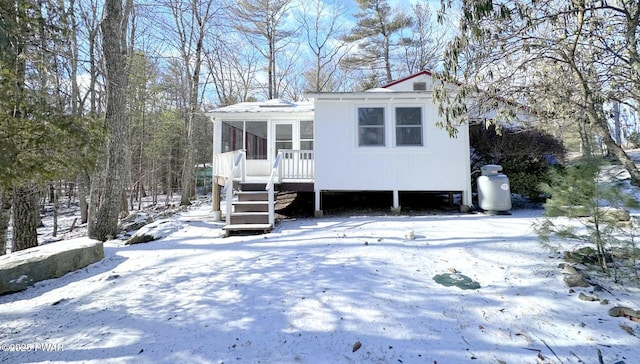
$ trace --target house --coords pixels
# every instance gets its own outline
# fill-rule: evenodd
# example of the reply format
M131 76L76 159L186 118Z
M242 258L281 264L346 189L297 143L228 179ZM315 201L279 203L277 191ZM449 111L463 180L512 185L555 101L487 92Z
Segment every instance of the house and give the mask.
M217 109L208 113L214 125L214 209L217 219L221 217L219 196L220 188L224 185L228 200L226 218L228 231L246 229L269 230L273 225L273 196L277 187L281 190L314 192L316 216L322 215L322 194L330 192L388 191L392 196L390 203L393 212L400 212L403 192L440 192L460 195L460 205L463 210L471 206L471 183L468 127L460 128L456 138L451 138L446 130L436 127L436 122L440 120L437 101L433 99L431 73L424 71L378 88L364 92L336 92L308 94L309 102L292 103L281 100L272 100L265 102L247 102ZM237 198L233 201L232 188L234 181L239 190Z

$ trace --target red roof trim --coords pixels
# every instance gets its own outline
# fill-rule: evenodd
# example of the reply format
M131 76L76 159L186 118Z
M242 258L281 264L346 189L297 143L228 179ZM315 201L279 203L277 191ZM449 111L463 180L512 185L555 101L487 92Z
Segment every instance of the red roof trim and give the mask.
M394 81L383 86L381 87L383 88L387 88L397 84L402 83L413 78L423 75L429 76L433 76L434 75L430 72L425 70L422 71L417 73L398 80Z

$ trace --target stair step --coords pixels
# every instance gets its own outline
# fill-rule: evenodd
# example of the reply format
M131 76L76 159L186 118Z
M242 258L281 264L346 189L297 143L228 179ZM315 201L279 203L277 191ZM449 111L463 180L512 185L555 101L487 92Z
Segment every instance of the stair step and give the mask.
M256 231L266 233L272 229L272 225L268 224L230 224L223 227L226 236L229 236L231 232Z
M235 205L267 205L270 203L267 201L258 200L256 201L233 201L232 204Z
M268 201L268 192L264 191L241 191L237 192L238 201Z
M269 212L233 212L230 217L230 224L264 224L269 222Z
M237 231L244 230L269 230L273 227L269 224L230 224L223 227L224 230L233 230Z
M266 183L252 182L241 182L240 185L240 189L243 191L262 191L264 192L266 187Z
M269 201L234 201L232 204L234 208L234 212L268 212L269 208Z

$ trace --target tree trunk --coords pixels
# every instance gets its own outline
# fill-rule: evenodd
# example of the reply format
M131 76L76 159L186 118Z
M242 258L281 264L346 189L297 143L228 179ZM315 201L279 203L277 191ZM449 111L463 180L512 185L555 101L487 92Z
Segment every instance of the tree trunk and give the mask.
M156 165L155 160L155 156L152 162L152 166L151 171L152 171L150 179L151 179L150 184L151 188L152 200L152 205L156 206L158 202L157 199L158 195L157 197L158 192L157 187L158 184L157 179Z
M393 80L391 68L390 53L390 42L389 35L385 34L384 33L385 45L385 49L383 50L384 54L385 70L387 82L388 83L392 82Z
M127 198L127 191L125 187L122 192L122 203L120 209L120 217L124 217L123 218L129 215L129 206Z
M81 219L81 224L86 224L88 219L88 205L87 201L88 185L89 180L87 175L83 172L77 179L78 193L78 197Z
M191 205L192 189L193 173L194 169L193 144L193 114L189 112L187 130L187 136L185 156L182 173L182 192L180 205L185 206Z
M613 103L613 107L612 114L614 121L614 132L615 140L616 144L621 145L622 145L622 134L621 130L620 111L620 106L619 102L615 101Z
M60 191L58 187L57 186L54 190L53 214L53 228L52 235L53 237L57 237L58 229L58 221L59 197Z
M588 122L578 122L578 129L581 141L581 147L582 157L589 158L593 156L593 147L592 138L593 138Z
M116 236L119 216L122 206L122 196L124 192L127 174L128 152L127 144L128 140L128 121L126 110L127 75L126 68L126 50L123 46L126 26L124 20L122 4L121 0L106 0L104 4L104 16L102 21L103 41L103 50L106 69L105 75L107 98L106 114L107 140L106 150L107 156L104 168L104 180L100 181L102 185L102 194L97 206L94 224L90 224L89 237L104 241Z
M54 183L49 183L48 188L48 201L50 204L54 202L55 196L55 188L53 184Z
M610 128L604 114L603 105L602 101L594 97L594 93L584 75L573 61L568 64L571 66L573 74L580 87L583 94L584 109L587 119L595 132L598 134L610 153L621 163L630 175L631 183L636 186L640 186L640 171L635 164L622 148L621 146L616 143L611 134Z
M636 186L640 186L640 172L632 159L625 152L620 145L618 145L612 137L607 123L603 120L594 119L592 122L598 134L606 146L608 150L624 167L630 175L631 183Z
M39 221L39 215L38 190L36 186L22 186L14 190L13 199L13 246L12 251L18 251L38 246L37 233L37 228Z
M97 220L97 212L101 203L105 181L105 172L104 168L97 167L92 176L91 175L89 200L88 209L88 218L87 225L90 238L91 236L91 231L96 230ZM106 164L106 146L102 146L98 159L97 166L102 166Z
M170 200L172 196L172 173L170 168L167 168L166 171L166 177L165 175L166 180L165 201L165 206L167 206L170 204ZM171 160L169 160L169 164L171 164Z
M10 219L11 215L11 205L12 203L11 198L7 192L3 190L0 190L0 256L5 255L7 248L7 236L8 226Z

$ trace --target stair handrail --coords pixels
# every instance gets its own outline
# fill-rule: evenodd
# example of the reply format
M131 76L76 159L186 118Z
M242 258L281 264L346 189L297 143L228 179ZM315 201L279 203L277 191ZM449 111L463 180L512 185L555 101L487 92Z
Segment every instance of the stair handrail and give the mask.
M271 171L268 181L265 187L265 191L273 188L274 187L276 175L279 175L280 164L282 159L282 153L283 152L279 151L276 157L273 165Z
M233 182L238 171L238 169L241 169L241 173L240 180L244 182L245 174L244 161L246 157L246 150L239 150L234 162L233 166L229 174L226 178L225 185L222 192L226 195L226 216L225 218L227 226L231 221L232 208L233 194Z
M276 175L280 176L280 163L282 159L282 153L283 152L279 151L275 159L268 181L264 189L268 192L268 205L269 223L273 228L275 221L275 192L274 194L275 186L275 181Z

